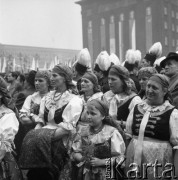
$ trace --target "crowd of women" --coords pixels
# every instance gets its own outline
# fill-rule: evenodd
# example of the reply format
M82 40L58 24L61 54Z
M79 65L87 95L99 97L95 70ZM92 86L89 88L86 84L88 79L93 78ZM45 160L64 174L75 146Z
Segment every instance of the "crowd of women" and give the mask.
M178 72L178 54L175 52L168 53L167 57L161 58L161 43L155 43L144 57L141 57L141 52L137 50L127 50L125 60L122 64L115 54L108 55L107 51L103 51L98 55L92 71L90 54L87 49L82 49L79 54L77 60L71 68L63 64L58 64L50 71L32 71L24 75L18 72L11 72L5 77L0 77L0 180L20 180L24 179L33 180L77 180L95 180L118 179L139 179L174 178L178 173L178 117L176 89L176 76ZM170 83L172 76L175 80L172 83L173 89L170 93ZM155 163L159 163L159 167L155 170Z

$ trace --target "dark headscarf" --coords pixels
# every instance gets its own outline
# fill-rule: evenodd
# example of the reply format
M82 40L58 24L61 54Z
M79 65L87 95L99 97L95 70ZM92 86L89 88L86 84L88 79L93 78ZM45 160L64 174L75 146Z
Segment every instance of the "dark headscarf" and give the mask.
M88 72L84 74L82 78L85 78L89 80L93 83L94 87L94 93L99 92L100 92L100 89L98 84L98 80L95 74L91 72Z
M114 75L120 77L121 77L125 80L128 80L129 78L129 72L125 67L121 66L113 65L110 69L109 73L110 75Z
M67 89L71 89L74 90L75 88L75 87L72 81L73 75L72 70L67 66L63 64L59 64L55 66L52 71L56 73L65 78L66 82Z
M86 104L89 106L92 106L99 110L102 115L104 116L108 116L109 114L109 109L107 105L102 101L98 99L95 99L90 101Z
M168 76L166 76L162 74L156 74L152 76L151 76L149 80L155 81L156 82L162 86L163 88L167 88L168 90L169 85L169 81L167 77Z
M118 128L118 125L115 120L114 121L110 115L109 117L109 109L107 105L102 101L98 99L94 99L90 101L87 103L87 106L94 107L98 110L100 111L101 115L105 116L104 121L103 119L103 123L114 127L117 128ZM119 128L120 130L120 127Z

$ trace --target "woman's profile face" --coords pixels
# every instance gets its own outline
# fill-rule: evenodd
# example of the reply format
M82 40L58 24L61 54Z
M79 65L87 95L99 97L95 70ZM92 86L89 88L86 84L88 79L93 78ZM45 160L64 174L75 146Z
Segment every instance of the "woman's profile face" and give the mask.
M55 88L56 89L57 89L65 84L65 78L64 77L59 75L58 73L52 72L51 75L51 86Z
M85 92L92 91L93 91L94 86L92 82L88 79L86 78L82 78L81 81L81 91Z
M147 99L151 105L156 105L162 103L160 102L164 102L164 97L166 93L166 90L164 89L163 88L159 83L155 81L149 80L146 86L146 95Z
M118 76L112 75L109 74L108 79L109 86L111 91L115 94L118 94L123 92L124 91L123 88L124 85L122 81Z
M49 87L49 85L46 79L41 77L36 77L35 80L35 85L36 91L42 92L47 91L48 91Z

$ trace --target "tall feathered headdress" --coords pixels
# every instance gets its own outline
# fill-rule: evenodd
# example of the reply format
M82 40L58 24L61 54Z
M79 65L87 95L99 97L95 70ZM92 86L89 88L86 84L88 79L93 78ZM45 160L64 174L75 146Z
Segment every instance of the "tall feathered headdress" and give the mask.
M138 50L137 50L130 49L126 51L125 60L124 66L130 71L132 71L134 67L137 67L141 59L141 52Z
M116 55L117 54L111 53L111 56L110 54L109 58L111 62L112 63L114 64L112 65L121 65L121 63L119 59Z
M91 57L89 52L87 48L85 48L81 50L78 55L77 60L73 65L75 65L76 72L77 70L82 76L87 70L87 69L91 67Z
M162 53L162 46L160 42L157 42L153 44L150 48L148 52L148 54L147 52L144 58L145 59L150 62L150 64L152 67L156 59L159 59L157 58L161 57Z

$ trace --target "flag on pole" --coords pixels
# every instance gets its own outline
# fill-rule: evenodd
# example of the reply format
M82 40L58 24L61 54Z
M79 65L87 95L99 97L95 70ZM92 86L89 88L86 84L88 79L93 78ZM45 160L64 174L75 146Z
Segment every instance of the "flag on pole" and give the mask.
M58 64L58 60L56 55L54 61L54 65L57 65Z
M36 63L36 69L38 72L39 68L39 63L37 58Z
M16 69L15 57L13 60L13 71L17 70Z
M49 69L50 70L52 70L53 69L55 65L54 66L54 61L51 61L51 63Z
M5 73L6 71L7 64L5 56L4 58L2 70L2 73Z
M36 70L35 63L35 59L33 57L31 68L29 69L33 70Z
M43 68L43 70L47 70L47 65L46 60Z

